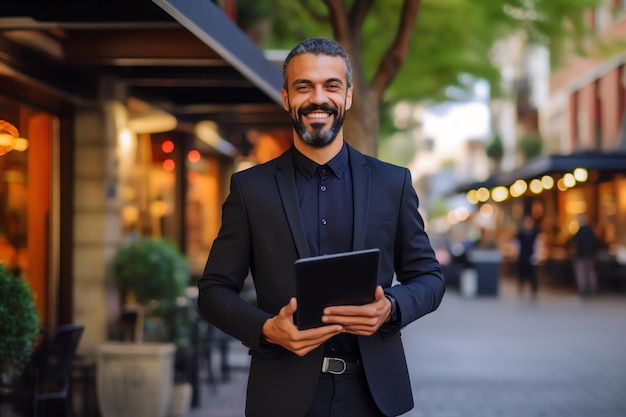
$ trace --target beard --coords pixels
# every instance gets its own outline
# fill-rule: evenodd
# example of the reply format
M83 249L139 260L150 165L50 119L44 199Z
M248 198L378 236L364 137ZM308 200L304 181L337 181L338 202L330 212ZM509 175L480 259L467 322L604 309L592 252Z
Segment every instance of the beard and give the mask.
M321 148L333 142L343 126L345 118L345 113L339 114L339 110L335 107L324 104L320 105L313 105L298 109L296 117L293 108L290 109L291 121L293 128L302 141L311 146ZM334 116L334 120L328 130L324 132L325 123L311 123L312 131L309 131L302 120L305 114L316 110L321 110Z

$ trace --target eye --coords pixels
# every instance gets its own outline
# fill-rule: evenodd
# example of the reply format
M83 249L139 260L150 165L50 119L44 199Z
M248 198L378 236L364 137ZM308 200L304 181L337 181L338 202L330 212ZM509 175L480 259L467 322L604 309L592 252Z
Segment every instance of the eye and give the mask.
M310 90L310 86L305 84L300 84L302 85L297 85L295 86L295 90L298 92L305 92L309 90Z
M332 84L328 84L327 88L332 91L336 91L340 89L341 87L341 85L337 83L330 83Z

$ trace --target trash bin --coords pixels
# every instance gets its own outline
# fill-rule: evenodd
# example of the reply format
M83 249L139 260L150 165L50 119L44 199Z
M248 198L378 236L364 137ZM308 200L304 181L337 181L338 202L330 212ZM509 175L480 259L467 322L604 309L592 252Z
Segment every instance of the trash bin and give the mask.
M468 259L473 265L477 275L477 282L476 295L481 296L498 296L498 287L500 267L502 256L501 252L497 249L472 249L468 255Z

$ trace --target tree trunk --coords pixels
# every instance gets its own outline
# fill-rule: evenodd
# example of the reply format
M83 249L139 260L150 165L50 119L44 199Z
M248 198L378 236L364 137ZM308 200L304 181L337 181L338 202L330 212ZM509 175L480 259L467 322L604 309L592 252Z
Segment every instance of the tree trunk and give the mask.
M367 86L355 82L355 85L362 85L358 90L355 86L352 108L348 110L344 127L344 139L357 149L365 154L372 156L377 156L380 124L380 104L378 99L372 98Z

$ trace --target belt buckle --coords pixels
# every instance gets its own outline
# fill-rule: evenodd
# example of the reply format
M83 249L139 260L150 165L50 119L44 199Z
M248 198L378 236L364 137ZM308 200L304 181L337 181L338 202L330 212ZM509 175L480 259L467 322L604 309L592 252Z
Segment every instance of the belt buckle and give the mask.
M324 357L322 365L322 372L334 374L338 375L342 374L346 371L347 367L346 361L340 358ZM341 369L337 368L340 367Z

